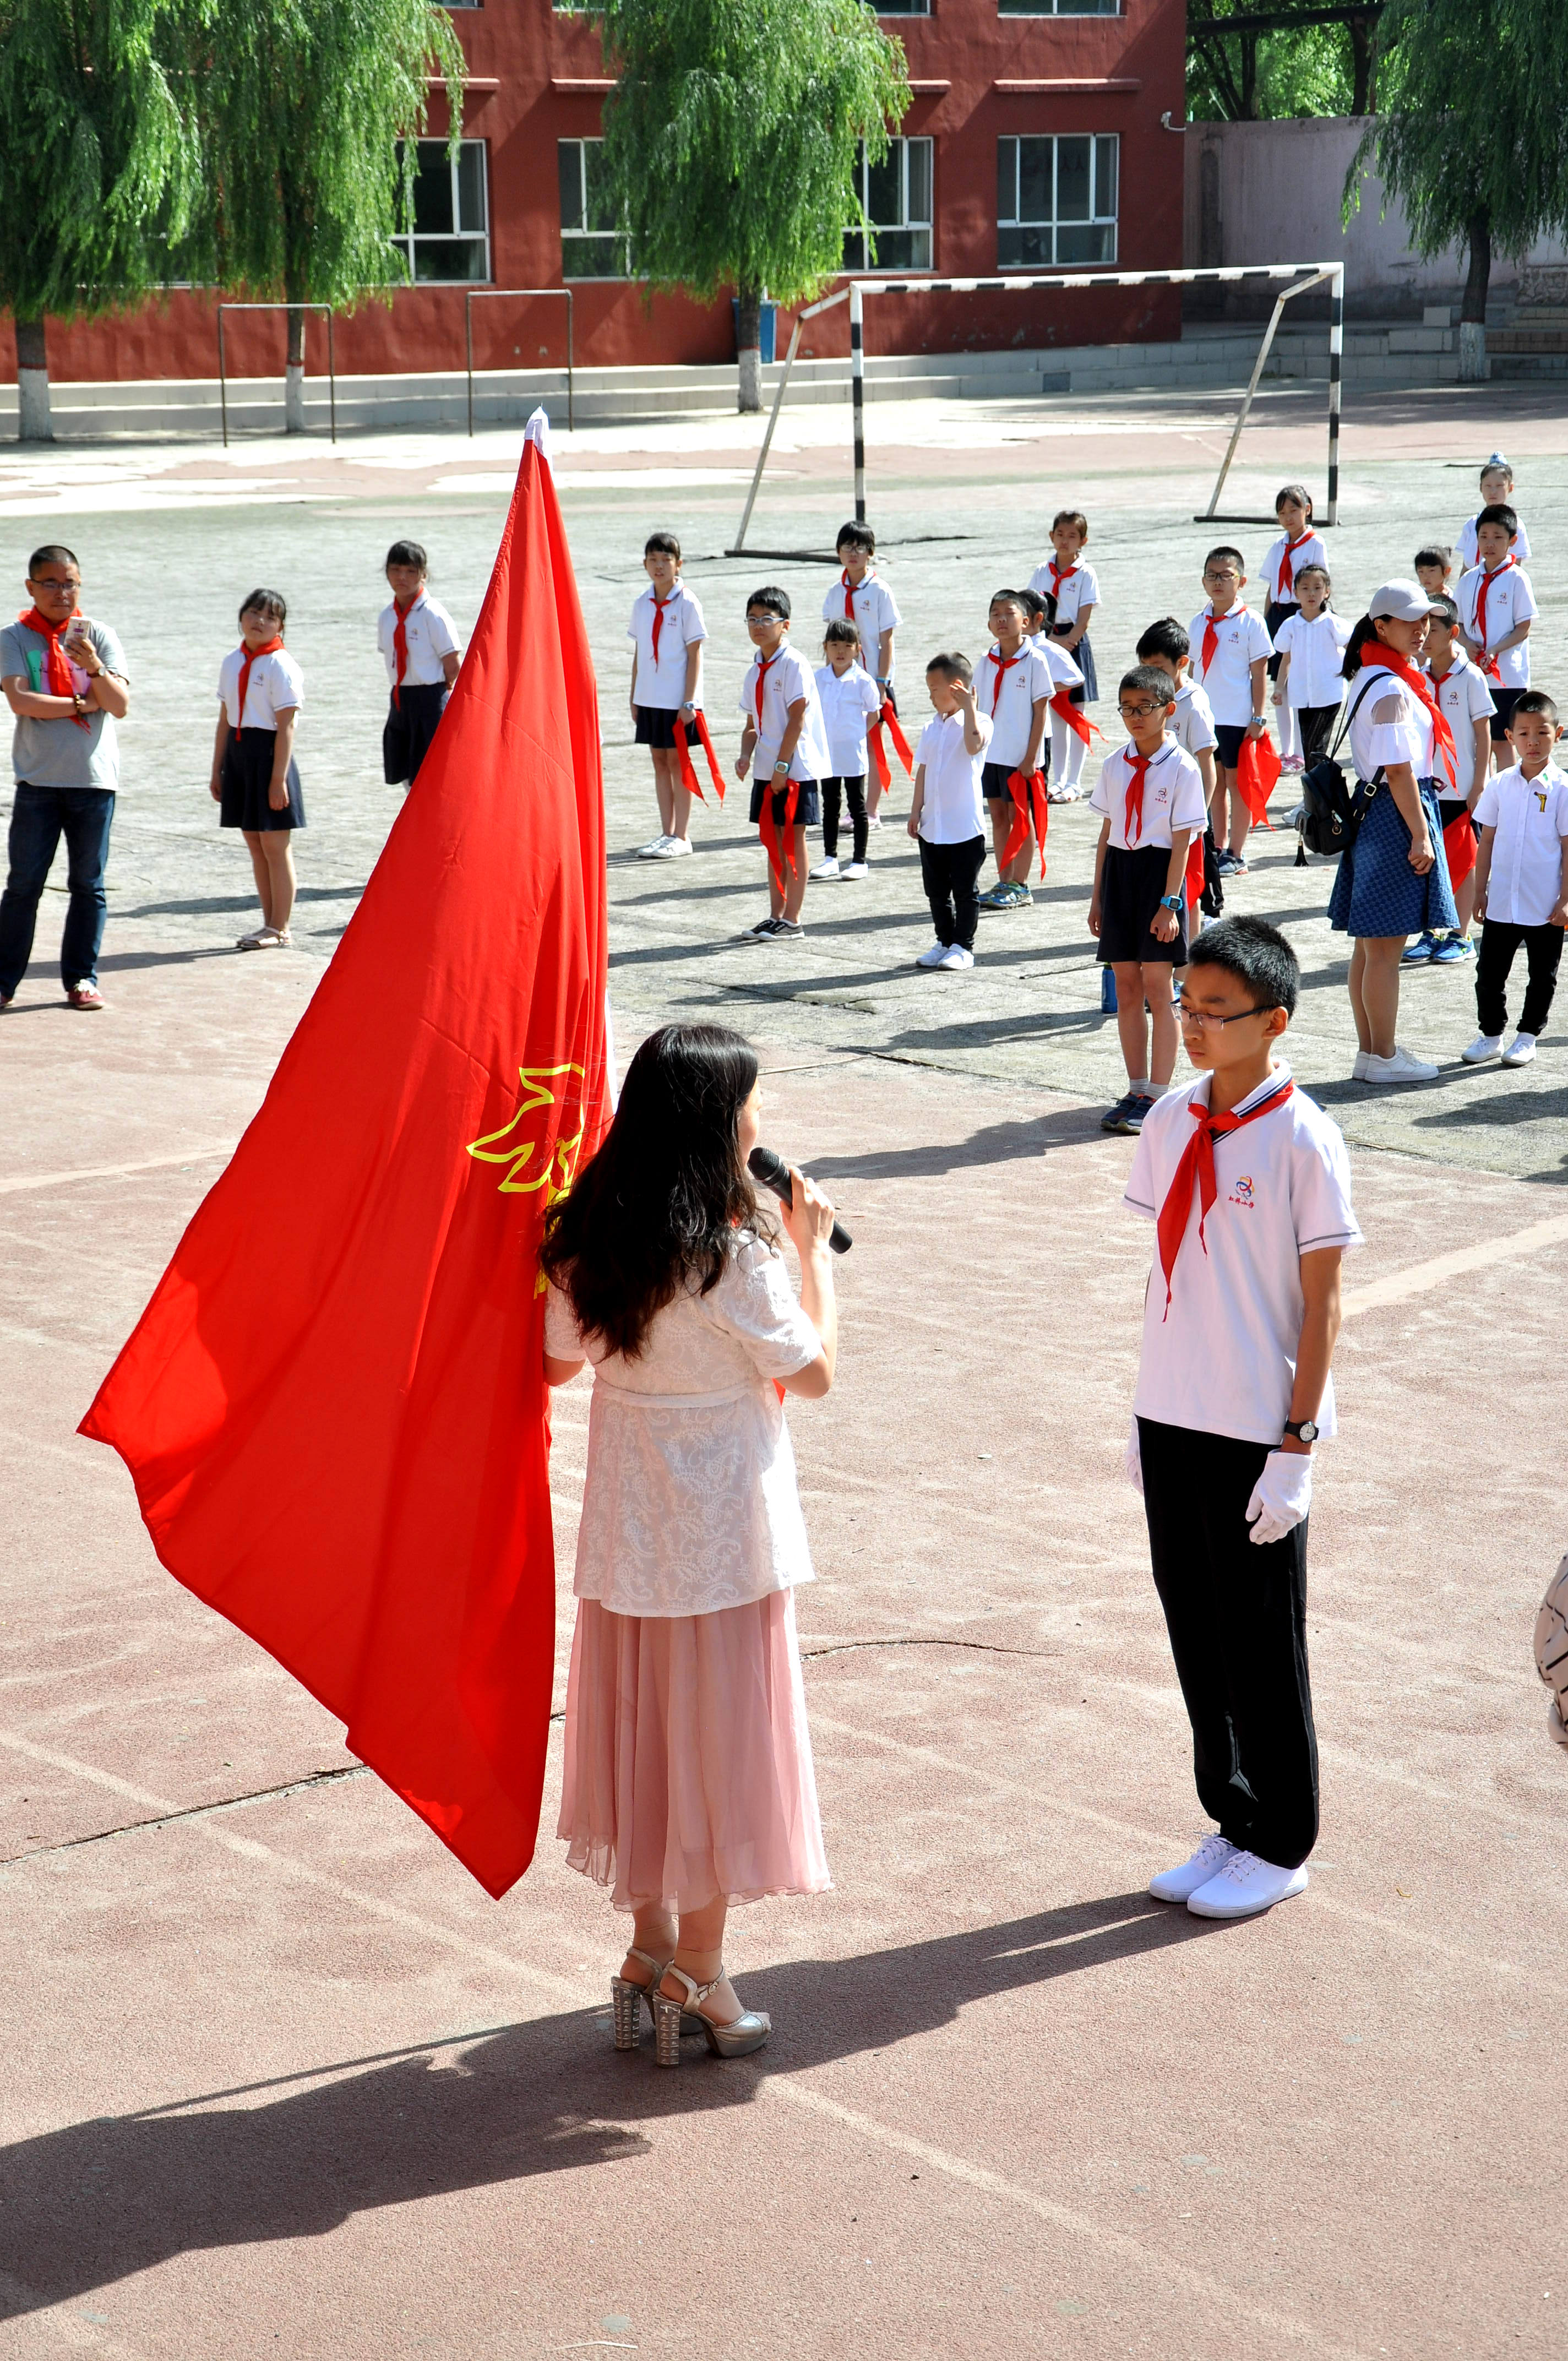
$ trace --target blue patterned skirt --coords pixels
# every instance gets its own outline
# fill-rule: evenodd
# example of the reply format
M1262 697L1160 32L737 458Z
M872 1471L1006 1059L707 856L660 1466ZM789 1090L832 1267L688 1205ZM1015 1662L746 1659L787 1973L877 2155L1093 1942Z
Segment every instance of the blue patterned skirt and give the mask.
M1353 847L1342 854L1327 912L1332 927L1356 939L1405 937L1457 928L1458 917L1450 880L1435 784L1429 778L1418 783L1429 832L1436 857L1432 868L1422 877L1409 865L1411 834L1386 784L1372 797Z

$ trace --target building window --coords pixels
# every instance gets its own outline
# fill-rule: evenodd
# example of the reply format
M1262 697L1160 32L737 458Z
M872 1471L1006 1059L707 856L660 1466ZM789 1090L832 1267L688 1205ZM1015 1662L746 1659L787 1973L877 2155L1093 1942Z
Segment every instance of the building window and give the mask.
M1121 0L997 0L998 13L1003 16L1119 16L1122 12Z
M875 237L871 241L858 228L845 233L844 267L847 270L929 271L933 267L932 235L933 140L929 137L894 137L881 164L869 165L862 144L856 164L857 188Z
M880 16L915 16L930 14L930 0L874 0L875 13Z
M557 142L563 270L565 279L631 279L630 245L604 193L601 169L602 141L565 138Z
M395 240L414 281L486 281L491 277L487 188L486 146L483 141L462 141L454 159L444 140L418 142L411 223Z
M998 141L998 267L1004 269L1114 263L1117 258L1118 138L1114 136L1003 137Z

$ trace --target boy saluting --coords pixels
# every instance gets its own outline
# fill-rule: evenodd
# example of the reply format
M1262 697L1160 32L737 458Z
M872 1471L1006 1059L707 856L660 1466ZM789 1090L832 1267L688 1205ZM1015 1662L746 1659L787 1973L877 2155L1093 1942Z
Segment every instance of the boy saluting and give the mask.
M1179 1013L1197 1081L1147 1111L1123 1202L1157 1226L1126 1473L1144 1497L1154 1572L1192 1730L1198 1797L1217 1826L1186 1862L1150 1880L1149 1893L1210 1919L1245 1918L1304 1891L1318 1826L1318 1763L1309 1683L1305 1619L1307 1525L1314 1443L1337 1432L1330 1364L1339 1327L1342 1251L1360 1243L1343 1135L1274 1057L1296 1005L1300 973L1289 943L1263 919L1240 916L1206 928L1192 950Z

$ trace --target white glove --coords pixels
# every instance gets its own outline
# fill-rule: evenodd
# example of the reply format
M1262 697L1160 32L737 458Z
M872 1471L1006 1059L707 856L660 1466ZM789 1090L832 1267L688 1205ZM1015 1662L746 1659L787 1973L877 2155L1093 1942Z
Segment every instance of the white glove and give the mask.
M1311 1458L1310 1453L1270 1452L1247 1505L1246 1517L1252 1528L1250 1537L1255 1545L1277 1542L1308 1516L1311 1491Z
M1124 1456L1124 1469L1126 1480L1141 1497L1144 1489L1141 1462L1141 1448L1138 1423L1135 1417L1131 1422Z

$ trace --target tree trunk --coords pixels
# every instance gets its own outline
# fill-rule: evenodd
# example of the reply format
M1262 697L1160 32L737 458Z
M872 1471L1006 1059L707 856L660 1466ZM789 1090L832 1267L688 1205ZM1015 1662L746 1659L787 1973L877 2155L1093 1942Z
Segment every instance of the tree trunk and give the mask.
M742 284L738 291L737 341L739 371L738 409L740 413L757 413L762 408L760 328L761 324L761 288Z
M285 433L302 434L306 431L304 380L305 338L306 313L302 308L292 304L288 313L288 335L285 386Z
M15 340L18 376L18 440L25 442L49 442L53 440L47 354L45 320L40 316L32 320L15 319Z
M1376 20L1370 16L1356 16L1349 20L1353 61L1353 86L1352 115L1361 118L1376 111Z
M1472 215L1469 225L1469 260L1459 328L1460 380L1475 382L1486 380L1489 371L1486 349L1486 317L1491 259L1491 234L1489 212L1484 206Z
M1242 120L1250 121L1256 119L1257 35L1247 31L1240 36L1242 62L1241 87Z

